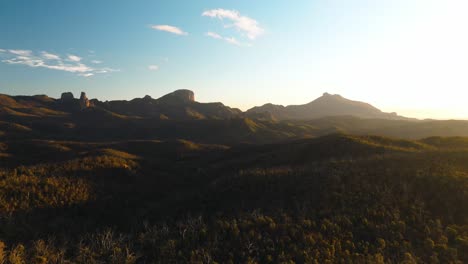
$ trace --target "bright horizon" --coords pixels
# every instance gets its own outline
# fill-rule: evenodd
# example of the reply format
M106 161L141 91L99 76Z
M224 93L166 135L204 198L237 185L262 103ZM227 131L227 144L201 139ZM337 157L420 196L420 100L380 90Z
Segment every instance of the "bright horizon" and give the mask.
M243 110L268 103L287 105L308 103L326 92L369 103L385 112L394 112L407 117L443 119L468 119L468 32L468 2L461 0L443 0L348 1L344 0L316 1L304 0L292 1L199 1L195 3L184 1L102 1L31 1L20 0L3 3L0 13L0 93L16 95L46 94L58 98L62 92L71 91L76 97L83 90L91 97L102 100L131 99L148 95L156 98L178 89L194 90L197 101L204 102L218 101Z

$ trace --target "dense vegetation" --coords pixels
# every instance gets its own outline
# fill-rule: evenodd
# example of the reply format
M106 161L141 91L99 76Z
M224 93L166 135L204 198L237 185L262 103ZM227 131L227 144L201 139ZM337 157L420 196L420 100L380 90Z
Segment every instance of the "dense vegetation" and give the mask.
M350 136L337 134L319 138L264 145L244 145L230 146L200 144L186 140L154 141L145 140L102 142L31 140L5 140L0 147L0 263L310 263L468 263L468 139L434 137L416 141L402 140L373 136Z

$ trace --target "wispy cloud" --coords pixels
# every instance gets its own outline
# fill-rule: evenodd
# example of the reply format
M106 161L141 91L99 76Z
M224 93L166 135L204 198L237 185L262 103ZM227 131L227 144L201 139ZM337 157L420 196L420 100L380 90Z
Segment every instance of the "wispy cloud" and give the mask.
M106 68L94 69L94 73L96 73L100 74L105 73L120 72L120 70L118 69L116 69L105 67Z
M85 77L90 77L94 75L93 73L81 73L79 74L78 75L78 76Z
M66 59L62 59L61 56L51 53L43 51L36 55L31 50L8 50L4 56L6 59L2 60L2 63L24 65L35 68L44 68L48 69L68 72L75 73L79 76L88 77L102 73L107 73L119 71L111 68L96 68L89 66L82 62L82 58L75 55L67 55Z
M159 66L157 65L149 65L148 68L148 70L153 71L158 71L159 70Z
M68 55L68 57L67 57L69 61L76 62L82 61L81 60L82 58L75 55Z
M205 35L212 38L217 39L223 39L223 37L216 33L212 32L207 32Z
M103 62L99 60L92 60L91 63L96 64L100 64Z
M55 54L49 53L45 51L42 51L41 54L44 59L51 60L61 60L60 56L59 56Z
M253 40L264 33L264 30L259 24L256 20L246 16L241 15L238 11L234 10L218 9L212 9L202 13L202 16L214 18L217 18L221 20L229 20L233 22L233 24L224 25L228 28L232 27L245 34L249 39Z
M243 44L238 41L238 40L233 37L229 37L231 38L224 38L225 41L231 44L239 46L243 46Z
M6 50L2 49L0 49L0 52L6 52Z
M177 27L168 25L152 25L151 28L159 31L163 31L178 35L188 35L188 33L183 31L183 30Z
M11 50L7 50L11 53L16 55L25 56L29 56L33 53L32 52L31 50L13 50L9 49Z
M218 34L219 33L211 32L206 32L205 35L212 38L225 41L226 42L233 45L240 46L250 47L252 45L247 43L242 43L237 40L236 38L232 37L224 37Z

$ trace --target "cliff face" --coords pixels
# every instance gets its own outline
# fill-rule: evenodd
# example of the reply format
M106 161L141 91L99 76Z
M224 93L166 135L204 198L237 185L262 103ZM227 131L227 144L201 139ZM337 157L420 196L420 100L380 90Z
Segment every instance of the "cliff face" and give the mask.
M61 94L61 96L60 100L63 102L68 102L73 101L74 97L73 93L69 92L65 92Z
M81 92L80 98L79 99L75 99L73 93L69 92L63 92L60 99L58 102L60 103L62 109L64 108L66 109L75 111L82 110L86 109L92 106L93 106L91 102L87 97L85 92Z
M81 92L81 95L79 100L80 104L80 107L82 110L87 108L91 106L89 99L87 97L85 92Z
M161 103L177 104L175 103L188 103L195 102L195 99L194 92L190 90L177 90L164 96L157 100Z

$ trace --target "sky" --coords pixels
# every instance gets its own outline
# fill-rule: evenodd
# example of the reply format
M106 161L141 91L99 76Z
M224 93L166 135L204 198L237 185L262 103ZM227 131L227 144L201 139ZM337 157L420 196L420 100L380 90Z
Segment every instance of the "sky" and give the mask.
M3 0L0 9L0 93L15 95L46 94L57 99L63 91L72 91L77 97L82 90L91 98L102 100L131 99L148 95L156 98L178 89L189 89L195 92L196 100L202 102L220 102L244 110L267 103L287 105L308 103L326 92L369 103L384 111L417 118L454 119L468 119L468 0L255 0L137 0L82 0L78 1L48 0Z

